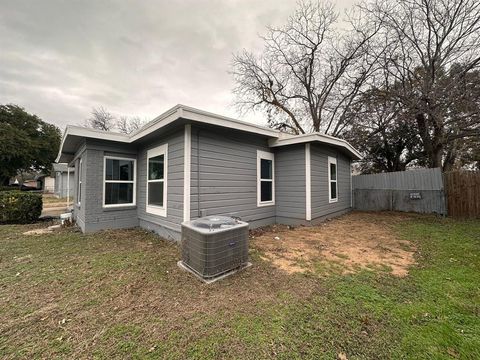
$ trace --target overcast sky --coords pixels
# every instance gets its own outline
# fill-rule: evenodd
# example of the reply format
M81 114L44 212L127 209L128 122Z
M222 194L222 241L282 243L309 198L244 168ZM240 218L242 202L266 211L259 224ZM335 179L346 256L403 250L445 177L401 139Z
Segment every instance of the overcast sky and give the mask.
M63 129L66 124L82 124L93 107L101 105L116 115L137 115L148 120L179 103L225 115L259 123L264 121L260 114L240 117L232 106L232 78L228 72L232 54L243 49L260 51L262 44L257 35L264 33L265 25L282 25L296 6L295 0L219 0L211 1L195 0L117 1L95 0L91 1L11 0L0 0L0 104L15 103L48 122L55 123ZM351 0L336 1L340 9L350 5Z

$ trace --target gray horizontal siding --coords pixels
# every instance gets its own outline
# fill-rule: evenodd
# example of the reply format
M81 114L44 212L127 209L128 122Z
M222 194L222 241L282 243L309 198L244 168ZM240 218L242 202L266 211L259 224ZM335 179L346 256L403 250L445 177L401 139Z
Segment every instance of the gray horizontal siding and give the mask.
M208 128L201 128L197 126L192 126L191 188L191 218L195 219L201 215L224 215L237 216L250 223L252 227L273 223L275 219L275 206L257 207L257 150L270 151L266 138L237 131Z
M184 159L184 127L172 133L160 137L161 138L143 145L138 152L138 177L137 210L141 226L158 232L159 226L163 226L170 231L160 234L172 238L176 237L168 235L181 230L180 224L183 220ZM167 217L146 213L147 162L147 150L168 143L167 198Z
M350 159L341 153L332 148L323 145L311 144L311 192L312 220L345 210L351 208L351 183ZM337 158L337 177L338 201L334 203L329 203L328 190L329 185L328 172L328 156Z
M283 147L277 150L275 154L276 190L276 216L279 222L285 222L289 219L299 219L304 220L306 212L305 171L305 144Z

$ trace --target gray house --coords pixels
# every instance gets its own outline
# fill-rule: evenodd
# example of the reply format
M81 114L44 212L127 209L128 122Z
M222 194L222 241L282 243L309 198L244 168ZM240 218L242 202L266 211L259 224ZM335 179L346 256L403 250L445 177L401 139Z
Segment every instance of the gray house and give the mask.
M74 218L84 233L111 228L141 227L158 233L165 238L180 239L181 222L207 215L227 215L239 217L254 227L277 223L290 224L314 224L326 218L341 214L351 209L351 161L360 158L360 154L344 140L316 133L296 136L181 105L177 105L130 135L100 131L68 125L62 140L57 162L65 162L75 168L74 201Z

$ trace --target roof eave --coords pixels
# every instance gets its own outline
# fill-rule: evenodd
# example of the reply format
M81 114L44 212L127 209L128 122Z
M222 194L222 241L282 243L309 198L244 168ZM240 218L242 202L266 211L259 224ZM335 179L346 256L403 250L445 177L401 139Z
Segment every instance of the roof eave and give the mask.
M57 163L68 162L64 155L65 154L64 149L65 145L68 141L69 138L76 137L80 137L113 141L120 142L129 143L129 136L123 134L92 129L76 126L68 125L65 131L59 148L59 152L55 161Z
M278 147L296 144L306 143L313 142L319 142L324 144L336 146L341 147L348 151L354 160L360 160L364 157L350 144L346 141L342 139L337 138L330 136L317 133L312 134L298 135L285 138L278 139L274 139L269 141L269 147Z

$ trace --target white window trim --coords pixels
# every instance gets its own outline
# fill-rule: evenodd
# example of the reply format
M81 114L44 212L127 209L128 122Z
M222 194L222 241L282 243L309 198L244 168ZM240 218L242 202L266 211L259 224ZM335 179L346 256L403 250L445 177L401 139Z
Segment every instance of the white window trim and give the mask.
M164 144L155 148L154 148L147 151L147 156L146 189L146 212L150 214L166 217L167 215L167 193L168 185L167 187L168 177L168 144ZM164 180L148 180L149 172L149 158L154 157L160 155L164 155ZM149 188L148 184L151 182L163 182L164 197L163 200L163 206L150 205L148 204L149 194Z
M338 196L339 192L338 185L338 170L337 159L333 157L328 156L328 187L329 199L329 203L334 203L338 201ZM336 183L336 198L332 198L331 189L331 185L332 181ZM336 175L334 180L331 179L331 175L330 164L335 164Z
M275 205L275 168L274 153L267 152L259 150L257 150L257 207L268 206ZM261 181L272 181L272 201L261 201ZM261 159L270 160L272 161L272 179L261 179Z
M104 156L103 182L103 208L118 208L125 207L136 206L136 182L137 174L136 159L132 158L124 157L108 156ZM133 203L111 204L105 204L106 186L107 183L133 183ZM129 180L106 180L106 165L107 159L133 161L134 172L133 175L133 181Z
M77 198L77 202L76 202L78 206L81 206L81 202L82 180L82 174L83 170L82 163L82 158L80 158L79 161L78 177L77 186L77 192L76 196Z

